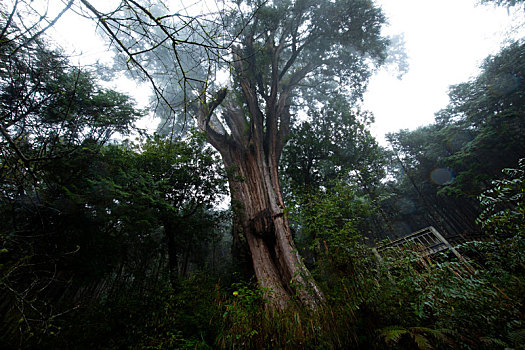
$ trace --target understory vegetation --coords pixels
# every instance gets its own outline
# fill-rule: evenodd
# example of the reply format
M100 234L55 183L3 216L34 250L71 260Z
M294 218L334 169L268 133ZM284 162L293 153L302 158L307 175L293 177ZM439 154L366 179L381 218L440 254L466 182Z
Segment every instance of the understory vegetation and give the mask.
M269 217L280 221L290 232L304 267L281 286L292 298L283 310L270 303L273 291L259 287L245 234L235 228L244 204L228 200L233 180L243 183L234 166L224 168L219 154L207 142L210 136L188 121L188 128L165 122L153 136L136 127L136 121L149 112L138 108L131 97L103 86L102 76L110 70L77 67L43 38L15 25L16 20L0 5L2 30L0 36L0 349L517 349L525 349L525 44L522 39L503 47L499 53L486 58L477 77L450 88L450 104L436 114L436 123L410 131L402 130L388 135L389 147L381 147L368 130L374 117L331 85L331 96L302 101L309 106L304 120L292 120L279 166L277 186L282 188L283 213ZM431 225L455 246L430 255L416 243L389 247L390 242ZM305 307L305 286L296 282L312 279L322 302ZM269 27L280 13L278 8L263 8L260 24ZM375 20L384 20L379 11L369 13L368 1L349 1ZM377 32L375 53L380 61L385 44ZM275 246L275 235L256 237L269 247ZM363 68L347 79L366 79L368 72ZM201 110L214 111L216 101L201 104ZM359 91L367 84L359 80Z
M254 281L224 267L201 267L179 281L176 287L171 286L167 275L139 277L132 281L114 277L97 286L99 294L86 292L89 297L75 296L73 305L68 305L72 300L59 300L53 308L65 308L67 312L40 319L44 307L50 307L49 300L36 305L37 299L15 301L20 294L10 295L18 309L8 311L10 329L4 328L4 344L22 348L193 349L221 348L298 349L359 348L382 349L476 349L521 348L525 345L524 304L524 204L523 197L525 182L523 165L511 173L519 173L520 177L498 183L483 199L484 215L480 222L486 230L484 241L472 241L457 247L469 260L469 266L445 253L439 256L422 257L419 252L408 247L393 254L385 254L382 261L376 260L369 245L363 244L359 233L349 225L333 230L327 229L312 273L322 287L327 301L320 309L313 311L292 306L283 312L275 312L268 309L261 290ZM493 208L504 200L516 201L515 211L503 212ZM326 224L334 220L329 207L315 213ZM495 234L501 230L514 235Z

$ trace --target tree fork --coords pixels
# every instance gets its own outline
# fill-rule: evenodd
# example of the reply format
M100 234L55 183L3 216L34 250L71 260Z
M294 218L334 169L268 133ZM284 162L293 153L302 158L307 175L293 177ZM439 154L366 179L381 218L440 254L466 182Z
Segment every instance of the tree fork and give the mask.
M292 238L291 232L284 208L278 176L278 164L284 143L279 134L267 138L260 125L252 120L249 131L245 133L238 132L241 128L242 117L233 106L225 107L225 117L229 122L230 127L234 132L229 136L222 134L209 124L213 112L224 100L227 90L221 89L209 103L202 99L198 105L193 105L200 129L206 133L209 142L221 155L225 168L235 170L228 173L228 179L235 217L234 224L234 241L240 241L239 236L243 233L249 250L253 268L259 284L264 290L269 303L269 307L282 310L289 305L293 295L297 296L301 303L310 308L315 308L323 301L324 297L298 253ZM266 120L279 118L270 112ZM258 115L257 120L261 121L264 115ZM253 112L260 111L254 107Z

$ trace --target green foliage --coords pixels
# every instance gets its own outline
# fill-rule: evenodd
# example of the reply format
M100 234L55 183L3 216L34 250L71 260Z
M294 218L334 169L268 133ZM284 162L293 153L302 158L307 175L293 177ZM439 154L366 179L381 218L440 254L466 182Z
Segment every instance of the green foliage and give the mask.
M133 349L207 349L213 348L213 343L220 325L220 310L216 301L218 290L213 278L209 278L203 274L195 274L190 278L181 282L178 291L172 290L166 282L152 281L148 289L141 291L132 285L123 287L118 293L90 305L74 316L63 320L63 328L62 341L66 343L68 348Z
M225 190L216 155L206 146L202 135L193 134L178 142L155 136L137 144L108 142L115 133L127 136L134 128L132 123L145 112L135 109L133 99L98 85L97 75L85 69L70 66L66 58L49 48L43 40L16 36L18 28L4 27L0 49L0 258L0 348L102 348L143 347L178 348L213 343L214 335L203 336L192 333L200 327L205 335L213 310L214 298L194 286L215 285L207 280L187 281L196 269L214 271L220 260L227 259L223 241L225 215L211 211L218 197ZM174 325L171 316L158 319L161 310L177 315L184 323ZM167 284L177 278L177 291L168 290ZM9 27L6 14L0 22ZM154 328L166 330L159 337Z
M319 253L325 236L324 232L331 232L335 230L347 230L367 236L371 231L375 231L376 218L367 221L363 219L372 217L372 208L378 195L380 184L379 180L384 176L384 167L386 160L386 153L376 142L370 134L368 128L372 118L369 114L354 110L342 96L336 95L331 98L327 104L318 109L312 108L310 114L311 119L296 126L284 151L281 166L281 180L286 202L291 214L292 224L296 231L296 239L300 247L307 256L307 261L311 260L311 254L304 250L310 250L315 254ZM335 227L327 222L336 223Z
M61 332L60 318L78 309L78 305L72 301L76 291L108 273L120 260L118 234L110 234L115 223L108 220L107 193L110 189L110 183L102 183L96 187L89 183L97 169L101 147L116 133L127 134L133 130L133 122L145 113L135 108L133 100L126 96L99 86L96 75L84 69L71 66L66 58L39 38L31 40L2 18L4 40L0 47L0 176L0 236L3 253L0 259L0 296L4 301L0 305L2 316L0 347L25 347L24 342L36 344L42 337L55 336Z
M331 187L333 183L343 179L372 187L378 179L382 177L383 154L381 149L370 134L368 128L373 119L368 113L354 110L342 96L336 95L331 98L326 105L319 109L311 108L309 115L310 119L295 126L283 154L282 169L283 179L288 191L293 192L297 195L301 193L306 195L312 191L316 191L321 187Z
M369 199L365 196L360 196L354 187L351 187L343 183L336 183L334 187L325 192L321 191L314 193L308 202L309 206L302 211L304 215L304 225L303 232L317 237L320 241L315 243L318 244L324 239L333 239L340 234L361 233L362 229L365 225L363 221L370 212L370 204Z
M521 82L525 74L525 66L522 59L525 46L522 42L518 41L502 49L498 55L488 57L482 66L483 72L473 81L451 87L449 106L437 114L437 127L441 135L442 149L449 153L441 152L441 164L453 169L456 176L454 182L443 188L441 192L454 191L464 196L476 197L487 188L490 180L500 175L501 169L514 165L519 158L523 157L525 140L523 137L525 128L522 116L525 111L523 103L525 88ZM487 163L484 159L491 159Z
M6 325L12 327L16 319L24 320L17 329L5 330L11 337L19 332L31 341L27 334L34 334L35 341L56 332L55 325L61 321L63 314L84 312L77 309L92 298L121 296L125 305L127 288L142 288L156 281L167 266L167 258L182 257L181 273L187 274L192 265L202 268L217 261L206 259L210 251L217 251L221 247L210 247L211 243L219 245L222 233L218 228L222 219L208 211L223 185L223 180L212 171L216 161L210 152L202 148L202 138L196 137L185 142L171 143L161 139L148 141L138 154L132 145L111 145L102 147L96 144L86 144L68 158L61 158L41 165L43 184L33 193L28 192L21 200L1 202L0 212L6 224L0 232L3 243L1 292L12 305L4 305L9 316ZM167 219L177 223L172 237L167 239L168 232L163 228ZM78 293L86 289L92 291L78 299ZM135 300L140 300L145 295L137 295ZM175 249L170 248L170 244L178 245ZM154 158L159 164L151 164Z
M478 222L487 234L494 238L493 244L485 244L483 247L489 251L489 257L488 261L492 269L503 270L509 269L517 271L525 271L525 265L525 177L525 159L520 159L518 169L504 169L503 172L508 177L503 179L492 181L493 187L481 194L480 199L482 210Z
M368 0L350 1L313 1L309 0L287 1L275 1L262 4L255 1L239 1L238 8L224 17L226 28L232 36L241 33L241 38L244 43L241 54L250 68L249 79L259 95L266 96L272 87L272 61L278 46L282 44L279 54L278 82L284 89L293 88L300 91L297 95L312 103L325 100L332 93L343 92L340 86L348 87L345 91L354 99L358 99L364 91L371 67L362 57L368 57L372 63L381 64L385 59L388 40L380 35L381 28L385 20L381 10ZM338 77L339 84L325 77ZM254 21L247 23L245 19L254 16ZM306 72L311 72L306 79L302 77ZM298 85L301 80L305 82Z
M333 264L337 264L338 259L345 257L351 259L355 253L352 244L361 239L370 232L371 226L367 219L371 214L373 206L369 196L358 193L357 189L342 182L333 182L331 188L324 191L310 192L299 197L297 201L290 203L294 206L289 210L291 221L296 228L295 237L298 246L307 263L311 265L319 255L339 252L333 256ZM346 266L346 261L342 261L340 266Z
M323 307L313 312L308 312L304 309L292 307L281 312L276 312L265 307L263 297L265 293L256 287L244 284L235 284L234 292L226 296L221 305L224 311L221 330L218 335L216 345L221 348L280 349L321 349L346 347L350 344L356 344L355 339L351 338L352 333L346 331L352 325L348 323L350 314L342 312L335 314L333 309ZM345 318L337 318L341 315ZM341 332L334 332L336 329Z
M378 337L389 347L405 344L401 348L416 348L422 350L427 350L434 349L430 341L431 338L442 340L446 342L451 331L449 330L437 330L425 327L411 327L407 328L392 326L380 330Z
M261 289L253 285L237 282L232 285L233 292L231 294L233 298L230 297L220 304L224 311L222 318L222 329L217 340L218 343L221 348L228 348L237 344L247 348L254 348L260 339L262 328L261 321L265 316L264 306L265 302L263 297L264 293Z
M390 199L382 204L388 211L394 212L395 220L405 222L409 227L407 234L430 224L451 235L478 231L476 220L481 211L477 197L491 187L491 180L501 178L501 169L513 167L525 154L524 94L525 90L523 79L525 72L523 57L525 46L521 40L504 47L497 55L488 57L483 64L481 73L470 81L450 87L449 95L450 101L448 106L436 114L436 123L411 131L403 130L388 136L396 157L393 164L396 179ZM402 215L396 206L399 201L409 201L414 204L410 215Z
M524 160L514 169L510 169L523 154L523 43L514 43L486 61L478 78L451 88L451 104L439 114L435 125L390 136L396 155L397 186L386 191L383 182L385 155L366 129L371 116L351 109L336 93L338 85L323 78L340 71L340 82L348 82L358 97L370 71L358 61L365 51L378 61L383 59L385 42L378 36L383 15L367 1L275 1L262 5L248 0L243 6L259 6L251 31L262 33L249 46L254 68L245 79L255 82L260 95L268 95L260 81L271 81L271 34L290 35L313 45L283 46L281 59L297 64L284 69L280 78L285 90L304 64L314 73L293 98L304 97L308 89L314 100L329 102L311 109L311 123L298 124L284 156L284 177L289 215L296 229L295 236L327 300L316 310L303 310L298 303L279 313L268 310L265 296L272 292L236 279L236 275L219 263L227 254L223 237L231 218L212 210L225 189L217 155L204 145L204 136L196 133L176 142L157 135L136 143L106 144L114 132L129 133L133 120L142 114L126 96L97 86L93 73L70 67L65 59L39 41L23 46L16 56L9 53L16 42L1 43L0 140L0 308L1 312L0 345L4 348L200 349L221 348L296 349L474 349L523 348L525 344L525 319ZM428 221L461 232L470 228L479 208L471 202L479 195L481 211L478 222L486 240L467 243L457 247L475 268L475 272L446 252L438 256L422 256L420 250L409 246L376 260L364 237L377 229L377 213L386 207L392 217L409 221L411 226L428 225ZM235 29L240 17L230 12L223 18ZM442 182L433 171L443 169L450 176ZM304 18L310 26L296 25Z
M351 250L340 250L323 256L317 275L326 294L327 304L314 312L292 308L278 314L266 310L262 301L262 291L245 285L236 285L222 298L221 305L224 311L221 330L218 335L217 343L220 348L233 348L238 347L264 349L271 348L291 349L295 348L310 349L343 348L398 349L493 349L511 346L520 341L523 328L523 313L521 306L524 301L522 291L525 282L522 276L498 272L478 266L476 274L471 274L460 261L448 261L448 257L432 259L422 257L416 252L399 252L399 257L395 259L386 257L384 264L377 264L368 248L354 241L346 246L357 252L350 258L345 255ZM341 268L343 260L349 265L346 269ZM333 259L338 259L338 264L332 264ZM486 253L477 249L478 254ZM331 266L338 272L330 271Z
M525 157L519 161L519 165L517 169L506 168L502 171L507 177L507 179L496 180L492 182L493 187L480 195L480 201L483 210L478 220L484 229L497 235L504 237L514 237L518 239L523 239L525 235Z

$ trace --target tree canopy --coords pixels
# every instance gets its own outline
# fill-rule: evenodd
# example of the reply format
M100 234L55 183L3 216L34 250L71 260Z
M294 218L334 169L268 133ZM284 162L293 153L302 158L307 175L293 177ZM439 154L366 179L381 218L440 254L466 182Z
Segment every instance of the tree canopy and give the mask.
M237 216L237 224L234 233L238 243L244 236L249 247L256 276L261 286L272 291L271 306L283 309L289 304L290 294L298 293L302 303L314 307L324 298L310 276L294 246L284 209L278 174L279 163L283 149L289 137L293 114L305 106L325 102L327 96L337 93L354 101L360 98L374 64L379 64L384 60L387 41L379 33L385 17L370 1L313 2L309 1L277 1L265 3L247 1L240 4L239 9L225 16L226 28L241 33L229 52L232 68L230 72L231 86L221 89L211 98L203 94L199 103L194 106L199 128L207 133L208 140L221 154L225 166L236 170L229 180L233 202L239 204L234 210Z
M118 133L121 138L135 130L134 122L145 113L136 108L131 98L118 92L101 87L93 71L71 66L67 59L39 37L28 42L27 37L6 30L0 49L0 204L1 274L0 287L2 319L0 344L5 348L35 346L46 337L52 337L68 326L62 323L64 317L88 306L91 300L102 297L113 297L118 290L130 288L139 297L145 296L144 287L153 281L156 286L166 270L176 279L196 266L214 265L216 260L202 258L209 251L220 250L222 218L211 210L220 193L224 191L224 181L217 169L216 155L205 146L202 135L195 135L177 143L158 137L149 139L136 146L114 138Z

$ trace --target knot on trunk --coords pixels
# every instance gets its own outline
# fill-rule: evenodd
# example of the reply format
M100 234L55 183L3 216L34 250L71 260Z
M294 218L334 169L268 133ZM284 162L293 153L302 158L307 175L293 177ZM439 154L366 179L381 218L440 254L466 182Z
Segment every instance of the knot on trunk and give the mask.
M249 226L251 233L261 237L266 240L275 238L275 232L274 219L277 217L283 216L283 212L273 214L268 208L257 213L254 217L249 220Z

